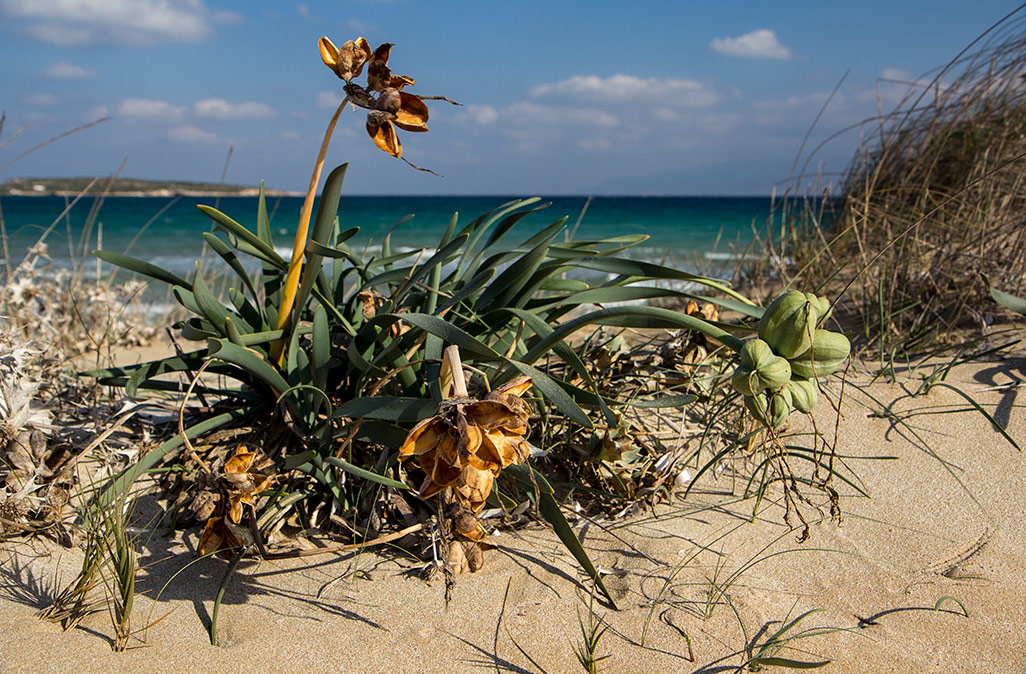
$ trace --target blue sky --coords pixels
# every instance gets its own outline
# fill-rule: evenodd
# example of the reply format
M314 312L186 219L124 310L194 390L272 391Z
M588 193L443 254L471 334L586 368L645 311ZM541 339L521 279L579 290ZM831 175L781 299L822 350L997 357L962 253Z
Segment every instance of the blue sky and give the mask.
M429 134L400 133L406 159L445 175L444 179L414 170L377 149L366 135L363 111L344 111L328 156L329 167L350 160L346 191L355 194L765 194L788 178L802 141L833 88L848 75L809 138L807 147L898 102L906 88L889 80L912 81L949 60L1018 3L978 0L968 8L964 0L822 2L809 0L710 2L589 1L445 2L422 0L245 0L0 0L0 108L8 115L0 142L0 166L47 138L107 115L109 120L40 149L3 170L0 177L108 175L126 161L122 176L219 181L229 147L234 146L227 182L305 190L325 126L342 97L340 80L321 63L316 40L326 34L337 44L362 35L372 44L395 42L390 61L394 72L416 78L411 94L448 96L464 106L432 101ZM859 143L855 131L832 142L812 156L809 167L826 173L842 171Z

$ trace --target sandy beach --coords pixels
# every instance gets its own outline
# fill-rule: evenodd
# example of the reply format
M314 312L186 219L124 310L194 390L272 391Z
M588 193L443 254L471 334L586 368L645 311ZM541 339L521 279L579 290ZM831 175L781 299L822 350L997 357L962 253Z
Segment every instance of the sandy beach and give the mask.
M965 410L964 398L940 386L926 396L910 397L920 379L905 372L896 384L876 382L867 390L908 425L893 423L853 387L846 394L837 446L844 468L872 498L838 481L842 522L831 521L826 507L805 509L811 532L803 544L783 523L778 489L756 506L731 468L704 476L688 497L617 521L573 522L619 605L617 611L596 597L592 612L608 626L596 649L602 672L731 672L756 653L783 624L815 608L792 633L811 628L842 629L791 641L776 656L809 662L831 661L822 672L1026 672L1026 551L1026 460L976 411L908 416L913 410ZM33 616L49 602L56 580L74 577L82 554L41 539L7 541L0 550L0 672L200 671L205 672L538 672L580 672L574 653L590 604L587 579L550 530L534 525L491 536L498 546L481 572L460 576L447 606L443 579L425 580L419 562L390 549L282 560L246 560L228 586L218 620L219 646L210 646L208 632L214 598L227 564L215 558L192 563L198 531L169 540L162 529L143 532L135 626L161 618L123 653L112 653L110 617L99 611L68 632ZM947 380L989 408L1013 438L1026 439L1020 389L1006 386L1026 370L1023 357L956 367ZM792 430L805 421L793 415Z

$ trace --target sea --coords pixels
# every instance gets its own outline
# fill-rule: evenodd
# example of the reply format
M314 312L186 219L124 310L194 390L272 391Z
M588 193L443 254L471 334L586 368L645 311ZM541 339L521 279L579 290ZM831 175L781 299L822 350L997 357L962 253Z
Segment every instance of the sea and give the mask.
M192 272L197 261L215 265L217 258L204 249L203 233L212 230L212 222L196 206L200 204L211 205L254 231L258 200L254 197L84 197L72 205L73 198L57 196L2 196L0 203L5 248L0 264L14 270L33 247L47 256L38 261L53 269L73 269L84 275L110 273L106 263L98 264L91 251L101 249L140 258L184 276ZM521 220L505 238L512 246L563 217L568 218L561 238L598 239L633 234L647 234L648 239L625 253L631 257L719 277L729 276L757 232L764 235L773 205L770 196L738 197L559 196L541 199L548 207ZM342 196L338 210L342 230L359 226L359 233L346 243L368 254L380 254L381 241L390 231L392 252L423 248L430 252L437 245L454 214L458 214L458 227L512 200L504 196ZM275 248L289 257L303 200L295 196L267 197Z

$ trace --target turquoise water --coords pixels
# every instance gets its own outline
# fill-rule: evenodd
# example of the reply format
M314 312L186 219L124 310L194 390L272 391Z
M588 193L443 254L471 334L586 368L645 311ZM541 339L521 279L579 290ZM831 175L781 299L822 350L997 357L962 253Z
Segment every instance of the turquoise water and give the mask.
M97 247L142 258L178 273L188 273L202 254L202 233L211 230L211 221L196 208L198 203L214 206L246 226L255 229L257 199L250 197L197 198L137 197L108 197L101 203L92 198L82 199L61 218L68 200L62 197L20 197L0 197L0 204L11 264L15 265L48 228L53 227L46 237L47 252L57 267L71 267L73 260L86 260L85 269L96 267L89 252ZM523 219L506 238L514 244L566 215L568 232L576 227L575 238L602 238L631 234L646 234L651 238L628 253L634 257L696 271L725 271L732 268L733 254L751 240L753 229L763 226L771 210L770 197L595 197L559 197L542 199L552 205ZM343 196L339 210L341 228L360 227L360 234L348 243L359 247L379 245L385 234L407 215L415 216L392 231L392 249L433 248L456 211L462 224L509 201L510 197L448 197ZM276 249L290 251L302 202L300 197L268 198Z

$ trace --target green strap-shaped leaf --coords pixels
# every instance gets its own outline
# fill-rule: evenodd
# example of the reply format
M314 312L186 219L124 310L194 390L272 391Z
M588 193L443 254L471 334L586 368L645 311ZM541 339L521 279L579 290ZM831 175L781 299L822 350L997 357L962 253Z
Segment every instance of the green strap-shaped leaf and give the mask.
M586 429L593 429L593 423L584 411L563 389L552 377L532 366L509 358L508 363L522 374L531 377L533 381L533 385L544 397L575 422Z
M326 457L325 462L335 466L350 474L360 478L380 484L384 486L398 489L407 490L411 489L408 485L354 465L341 459L334 457Z
M319 389L324 391L327 387L327 379L330 357L331 342L327 316L324 306L319 304L314 313L311 337L311 352L310 365L312 384Z
M236 345L224 339L213 339L208 339L208 352L210 357L235 364L270 387L276 396L288 389L289 385L275 367L258 353L247 348Z
M177 434L141 457L137 462L118 477L114 481L99 497L101 503L110 504L120 494L129 489L136 478L155 466L170 452L176 449L184 443L182 435ZM190 440L204 433L221 427L232 421L251 413L251 409L241 408L210 417L186 429L185 434Z
M528 199L511 201L486 214L481 216L473 221L459 233L474 234L465 249L453 277L455 279L462 279L469 271L469 267L465 273L466 264L475 257L476 246L482 236L491 226L494 222L515 210L539 202L539 198L535 197Z
M236 311L248 325L252 326L256 332L265 331L271 329L266 317L262 315L255 305L251 303L244 293L234 288L229 288L229 300Z
M408 433L406 429L383 420L364 419L354 437L355 441L385 446L393 450L398 450L404 442Z
M254 249L260 252L263 259L273 264L280 269L286 269L288 264L274 249L272 244L268 243L228 216L214 208L203 205L198 205L199 210L212 219L219 226L215 228L226 231L237 237L240 242L244 242Z
M990 287L990 293L995 301L1005 307L1026 316L1026 299L1003 292L993 287Z
M163 282L173 286L180 286L188 289L192 287L190 283L171 272L145 261L109 251L99 250L94 250L93 254L103 261Z
M211 232L204 232L203 236L208 245L223 259L242 281L243 284L250 293L252 297L256 300L258 296L249 274L244 267L236 254L228 244Z
M401 319L427 332L439 337L448 344L457 345L464 354L486 359L501 360L502 356L488 346L460 328L439 317L420 313L407 313L405 314L384 314L376 316L369 322L374 325L383 326Z
M352 399L338 406L334 414L334 418L373 419L395 422L415 422L434 414L438 405L430 399L412 398L385 396L371 396Z
M199 316L203 316L203 313L195 299L194 293L186 287L180 286L176 286L172 288L172 292L181 305L191 312ZM187 286L192 288L192 283Z
M551 240L557 233L553 232L548 239L543 240L527 253L515 262L509 265L479 297L475 303L475 310L480 311L486 306L491 305L499 307L512 305L516 304L515 300L525 288L534 273L538 268L545 256L546 250Z
M519 481L529 496L536 504L540 513L552 527L557 536L582 567L614 609L618 610L616 603L604 584L598 571L567 521L553 495L554 491L542 474L527 465L514 465L506 467L505 471ZM536 483L540 493L534 492Z
M736 351L740 350L743 341L704 320L675 311L655 307L641 306L621 306L594 311L562 324L547 337L533 347L522 360L527 363L532 363L546 353L558 341L572 334L583 326L592 324L613 325L629 325L635 327L682 327L696 330L720 341Z
M562 339L553 344L553 351L579 376L593 389L597 402L608 424L615 426L616 422L601 395L590 373L578 354ZM519 318L536 334L540 337L545 337L552 333L553 329L550 325L537 316L521 309L511 309L510 311Z
M222 336L226 336L225 325L225 319L229 316L224 306L212 293L204 280L197 261L193 285L193 295L200 314L210 322L220 332Z
M698 399L696 395L688 394L678 394L662 396L657 398L635 399L630 400L627 404L633 407L646 408L679 408L690 404L694 402Z

